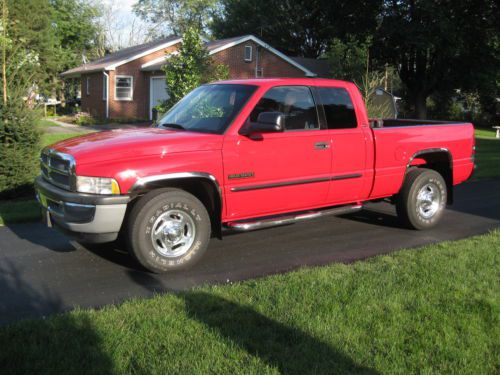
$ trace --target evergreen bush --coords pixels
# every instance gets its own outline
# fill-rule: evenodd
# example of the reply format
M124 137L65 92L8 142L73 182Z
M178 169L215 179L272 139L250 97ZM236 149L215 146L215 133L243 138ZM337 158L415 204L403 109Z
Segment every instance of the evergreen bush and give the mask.
M38 113L30 109L22 99L18 100L10 100L5 104L0 104L0 198L13 198L27 194L33 190L33 181L35 177L39 172L38 156L40 139L40 133L36 125L38 117Z

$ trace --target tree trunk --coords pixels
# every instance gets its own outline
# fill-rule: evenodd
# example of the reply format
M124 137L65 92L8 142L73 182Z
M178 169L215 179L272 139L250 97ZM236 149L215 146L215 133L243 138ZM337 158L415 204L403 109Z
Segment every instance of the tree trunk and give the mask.
M427 97L426 96L422 94L417 94L414 100L415 112L415 114L417 119L425 119L427 116L427 112L426 101Z

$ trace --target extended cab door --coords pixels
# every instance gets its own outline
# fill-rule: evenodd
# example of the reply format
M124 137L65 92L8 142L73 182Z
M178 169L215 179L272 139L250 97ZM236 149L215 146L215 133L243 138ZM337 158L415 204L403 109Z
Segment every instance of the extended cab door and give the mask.
M371 133L361 125L357 118L355 105L347 89L343 87L316 87L315 92L317 99L320 103L320 114L324 115L328 127L328 131L332 144L332 168L331 183L327 201L330 205L355 202L365 199L371 187L373 175L373 154ZM364 105L360 100L356 105Z
M256 122L260 112L282 112L285 117L285 131L280 133L263 133L253 137L237 134L225 137L223 149L226 215L228 221L304 209L324 205L328 193L331 164L331 151L328 130L320 127L316 104L309 86L281 86L269 89L260 100L252 111L247 121Z

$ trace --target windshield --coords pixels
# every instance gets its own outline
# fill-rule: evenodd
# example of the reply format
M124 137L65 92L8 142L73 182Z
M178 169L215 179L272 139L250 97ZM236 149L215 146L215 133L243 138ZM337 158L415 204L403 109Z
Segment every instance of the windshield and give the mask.
M219 134L223 134L229 125L256 89L256 86L247 85L225 84L211 84L198 87L192 91L171 108L159 122L159 127Z

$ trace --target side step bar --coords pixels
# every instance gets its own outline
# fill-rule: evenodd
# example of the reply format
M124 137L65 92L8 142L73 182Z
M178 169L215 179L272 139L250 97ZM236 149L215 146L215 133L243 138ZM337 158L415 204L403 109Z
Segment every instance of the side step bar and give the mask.
M345 214L358 211L362 209L362 204L357 204L355 205L350 205L315 211L309 211L297 214L292 214L267 218L257 219L250 221L242 221L230 222L224 225L228 228L237 231L248 231L270 227L289 224L304 220L312 219L324 216Z

